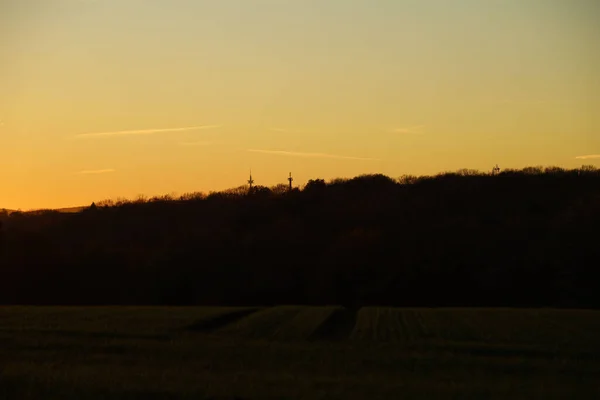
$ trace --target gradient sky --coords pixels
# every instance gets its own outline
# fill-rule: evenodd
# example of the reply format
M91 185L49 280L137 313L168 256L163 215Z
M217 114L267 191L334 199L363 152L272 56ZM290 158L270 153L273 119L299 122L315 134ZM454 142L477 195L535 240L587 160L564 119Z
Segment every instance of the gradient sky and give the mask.
M332 178L379 172L395 177L405 174L428 174L463 168L490 170L497 162L502 168L536 165L556 165L571 168L586 164L600 165L600 0L37 0L0 0L0 208L22 209L83 205L109 198L216 190L243 185L251 167L257 184L283 183L291 170L300 185L311 178Z

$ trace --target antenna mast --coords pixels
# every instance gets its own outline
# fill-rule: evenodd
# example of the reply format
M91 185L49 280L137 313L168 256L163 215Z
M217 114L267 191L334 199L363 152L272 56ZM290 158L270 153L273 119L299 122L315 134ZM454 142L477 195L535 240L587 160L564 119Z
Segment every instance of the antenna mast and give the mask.
M292 191L293 178L291 173L290 171L288 179L289 183L289 190Z
M250 168L250 173L249 180L247 181L249 185L249 189L252 190L254 182L253 178L252 177L251 169Z

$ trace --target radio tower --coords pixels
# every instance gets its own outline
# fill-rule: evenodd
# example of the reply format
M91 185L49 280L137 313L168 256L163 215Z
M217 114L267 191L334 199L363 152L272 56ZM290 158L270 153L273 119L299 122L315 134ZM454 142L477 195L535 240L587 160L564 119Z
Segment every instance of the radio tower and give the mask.
M250 191L252 190L254 181L252 177L252 174L250 169L250 173L249 180L246 182L248 182Z
M293 179L291 172L290 171L289 176L287 180L289 181L289 190L292 191L292 187Z

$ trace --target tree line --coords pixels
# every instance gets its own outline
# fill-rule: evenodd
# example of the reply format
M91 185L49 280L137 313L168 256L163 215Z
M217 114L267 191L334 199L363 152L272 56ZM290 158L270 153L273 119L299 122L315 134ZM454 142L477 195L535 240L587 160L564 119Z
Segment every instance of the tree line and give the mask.
M351 307L370 305L413 306L600 307L598 261L600 257L600 170L593 167L574 169L532 167L519 170L505 170L493 175L470 170L427 176L405 176L395 179L379 174L329 181L314 178L304 188L289 190L286 184L275 187L242 187L220 192L101 202L76 214L50 211L0 213L0 304L74 304L216 305L339 304Z

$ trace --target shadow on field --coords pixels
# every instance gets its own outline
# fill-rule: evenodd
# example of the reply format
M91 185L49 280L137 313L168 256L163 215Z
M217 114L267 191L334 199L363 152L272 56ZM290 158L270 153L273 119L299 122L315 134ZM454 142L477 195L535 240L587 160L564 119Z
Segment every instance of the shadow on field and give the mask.
M335 310L321 325L311 336L309 340L320 340L339 341L349 339L350 336L355 326L359 309L357 308L341 308Z
M462 344L460 345L454 344L435 346L436 349L456 354L480 357L495 357L529 359L562 359L566 358L583 361L596 361L600 358L600 354L596 351L580 351L576 352L556 350L529 346L509 346L473 344Z
M217 330L254 313L260 310L260 308L249 308L247 309L238 310L223 314L217 315L211 318L202 319L191 324L184 328L185 331L200 332L208 333Z
M0 380L0 399L41 399L50 400L81 399L94 400L98 399L135 400L139 399L150 400L179 400L183 399L206 400L246 400L236 396L215 396L206 394L204 390L199 389L184 394L165 391L158 391L151 389L146 390L122 388L107 388L91 384L82 385L78 383L48 382L35 379L16 377L11 377Z
M168 340L171 338L167 335L161 334L133 334L105 331L106 332L88 331L63 330L41 329L28 329L24 332L28 335L33 334L41 334L47 337L64 337L75 338L98 339L110 339L153 340ZM16 332L9 330L3 330L6 332Z

